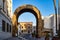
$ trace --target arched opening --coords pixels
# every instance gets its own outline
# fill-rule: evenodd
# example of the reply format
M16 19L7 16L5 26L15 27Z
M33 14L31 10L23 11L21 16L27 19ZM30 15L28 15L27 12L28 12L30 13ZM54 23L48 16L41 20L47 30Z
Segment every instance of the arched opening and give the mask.
M18 22L18 18L21 14L25 12L29 12L33 14L36 18L37 22L36 25L37 25L36 29L36 33L37 35L35 36L39 37L42 36L42 27L43 29L42 24L42 20L40 12L37 8L31 5L24 5L19 7L15 10L12 20L13 27L11 28L13 28L12 31L12 36L15 36L16 32L17 34L18 28L17 29Z
M35 33L34 36L36 35L36 28L37 27L36 24L38 23L36 22L37 20L36 20L36 17L31 13L30 12L25 12L23 13L18 17L18 23L20 24L18 25L18 36L23 35L23 34L26 34L26 35L32 35L33 33ZM20 25L20 26L19 26ZM19 27L20 27L20 28Z

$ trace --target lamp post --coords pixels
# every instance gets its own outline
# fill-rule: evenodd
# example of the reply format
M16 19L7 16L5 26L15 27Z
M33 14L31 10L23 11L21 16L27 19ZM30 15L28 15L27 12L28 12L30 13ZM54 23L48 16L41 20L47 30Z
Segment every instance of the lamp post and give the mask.
M55 12L55 17L56 23L55 21L56 25L56 34L57 32L57 11L56 4L56 0L53 0Z

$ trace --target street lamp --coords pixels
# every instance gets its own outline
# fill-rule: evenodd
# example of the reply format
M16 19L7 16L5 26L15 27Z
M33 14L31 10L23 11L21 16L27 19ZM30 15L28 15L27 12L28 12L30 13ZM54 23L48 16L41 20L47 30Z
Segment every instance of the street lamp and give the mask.
M57 32L57 11L56 4L56 0L53 0L55 12L55 16L56 24L56 34Z

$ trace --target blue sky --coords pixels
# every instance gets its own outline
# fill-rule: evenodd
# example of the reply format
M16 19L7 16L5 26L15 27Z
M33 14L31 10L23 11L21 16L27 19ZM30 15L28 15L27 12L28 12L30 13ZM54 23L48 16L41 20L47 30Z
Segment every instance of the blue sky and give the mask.
M38 9L41 13L42 16L49 16L50 14L54 14L55 13L54 9L53 0L13 0L13 14L17 7L18 8L20 6L24 5L25 4L29 4L34 6L38 8ZM28 12L25 12L25 13L20 16L19 15L19 20L17 21L21 22L25 22L28 21L26 22L32 21L34 25L36 23L36 19L34 15ZM59 7L57 6L58 2L58 0L55 2L57 2L56 6Z

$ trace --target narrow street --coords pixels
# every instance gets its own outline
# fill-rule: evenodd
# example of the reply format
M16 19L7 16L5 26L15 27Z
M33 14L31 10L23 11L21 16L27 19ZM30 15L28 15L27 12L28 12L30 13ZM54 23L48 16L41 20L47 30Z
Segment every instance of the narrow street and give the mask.
M38 39L34 37L33 38L31 34L25 34L20 36L28 40L36 40Z
M26 34L19 36L27 40L38 40L36 39L40 40L44 40L45 38L44 37L38 38L34 37L33 38L31 34Z
M6 40L22 40L22 38L14 37L10 37L12 38L3 39Z
M11 37L4 39L0 39L1 40L37 40L37 38L31 36L31 34L22 34L24 35L20 35L19 37ZM38 40L44 40L44 36L43 38L39 38Z

